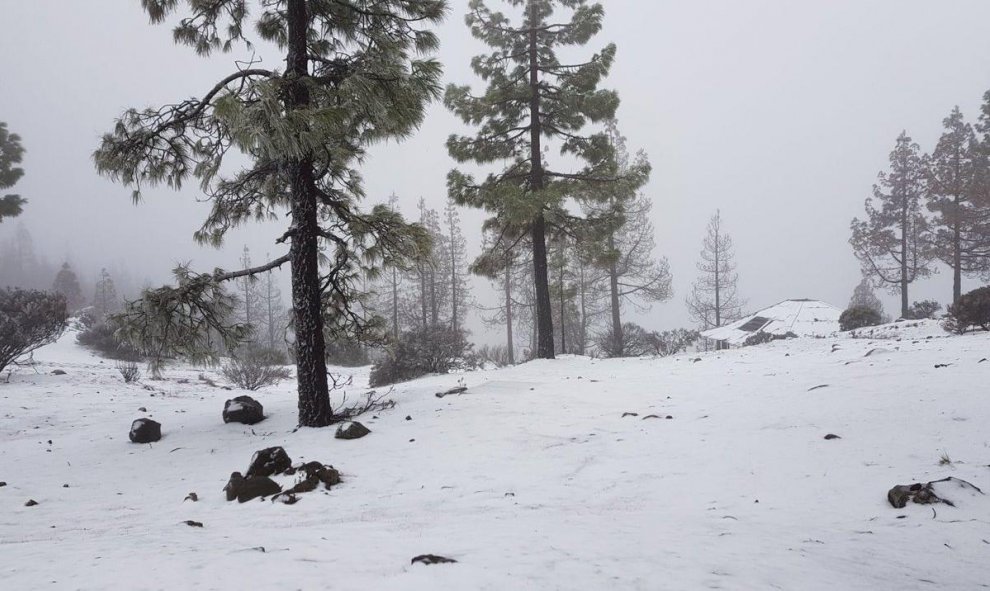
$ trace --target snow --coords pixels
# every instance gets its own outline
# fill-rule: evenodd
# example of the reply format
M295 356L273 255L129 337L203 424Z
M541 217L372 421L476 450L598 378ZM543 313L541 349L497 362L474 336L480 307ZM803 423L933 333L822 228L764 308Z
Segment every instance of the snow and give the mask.
M355 441L334 439L334 429L295 429L296 403L290 382L252 394L270 411L268 420L253 426L222 423L223 402L243 392L210 387L198 375L224 383L215 370L181 367L166 371L166 380L124 384L113 365L75 346L72 334L36 353L38 373L20 368L0 390L0 480L9 483L0 489L0 579L5 589L525 589L975 589L990 586L990 505L987 495L968 494L956 505L890 507L885 496L891 486L956 477L990 492L990 400L985 385L990 375L990 335L949 336L933 322L914 322L859 335L780 341L758 347L657 359L596 360L576 357L530 363L510 369L431 377L395 387L396 408L361 420L373 433ZM328 492L302 493L297 504L226 502L222 489L232 471L245 471L254 451L282 445L294 462L317 460L339 468L344 482ZM146 446L128 442L129 422L144 415L163 423L163 440ZM421 553L453 557L457 564L410 565ZM465 396L435 397L461 380L470 388ZM367 368L356 371L355 384L367 383ZM200 502L182 500L195 491Z

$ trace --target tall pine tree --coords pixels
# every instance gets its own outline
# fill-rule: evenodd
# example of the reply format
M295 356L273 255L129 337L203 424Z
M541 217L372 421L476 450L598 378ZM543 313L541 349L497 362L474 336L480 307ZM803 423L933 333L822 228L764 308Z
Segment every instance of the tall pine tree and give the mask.
M972 126L965 122L961 112L957 106L943 122L945 130L931 155L926 159L927 167L928 209L936 214L931 227L935 256L953 270L953 304L962 296L962 276L990 270L990 218L990 210L986 210L979 201L981 179L986 177L986 158L980 153L979 144Z
M738 282L733 241L723 227L720 212L716 212L710 219L697 266L699 274L687 299L688 311L702 330L719 327L740 317L743 304L738 295L737 286Z
M164 184L176 188L193 177L214 207L195 238L219 246L230 229L257 218L290 217L280 243L289 242L288 252L256 268L199 275L179 269L179 287L146 291L142 300L124 313L122 334L138 341L151 334L156 342L141 346L188 355L209 354L200 333L213 329L232 340L242 336L222 319L230 303L221 283L265 272L288 263L291 269L300 425L318 427L334 422L327 377L325 333L360 332L368 326L358 302L363 279L417 248L426 239L421 230L382 206L365 213L358 206L363 193L356 167L370 143L409 135L422 121L426 104L440 94L441 67L435 60L418 57L436 50L438 39L427 27L444 19L446 0L183 0L143 0L142 5L155 24L178 18L173 38L204 56L237 48L251 29L284 54L285 71L266 69L247 61L199 96L155 109L126 111L93 156L99 172L134 187L137 200L142 186ZM249 157L247 167L233 172L225 156L239 152ZM176 321L174 310L183 312L183 322Z
M469 86L448 86L444 103L467 124L479 127L476 137L451 136L446 145L455 161L505 165L479 182L469 174L454 170L448 177L449 194L457 203L485 209L493 216L490 225L524 229L529 235L532 251L537 337L537 358L554 358L554 339L547 253L547 232L555 225L563 225L571 219L564 209L565 198L579 193L585 184L609 182L610 146L604 133L586 133L587 124L613 119L619 102L616 92L597 88L613 64L616 48L611 44L585 61L571 62L562 60L557 52L586 44L601 28L604 11L601 4L590 4L583 0L505 0L512 9L522 9L515 25L508 15L490 9L483 0L471 0L466 21L474 36L493 49L490 54L474 57L471 68L488 86L481 95L473 95ZM545 148L557 140L561 154L583 163L583 169L567 173L544 160ZM568 13L557 20L557 10Z
M924 168L918 147L905 132L901 132L891 153L889 170L880 173L872 195L865 203L866 220L855 218L851 225L852 235L850 242L865 274L901 295L901 317L907 317L909 308L909 285L919 278L929 275L932 257L928 232L928 223L921 209L924 192Z

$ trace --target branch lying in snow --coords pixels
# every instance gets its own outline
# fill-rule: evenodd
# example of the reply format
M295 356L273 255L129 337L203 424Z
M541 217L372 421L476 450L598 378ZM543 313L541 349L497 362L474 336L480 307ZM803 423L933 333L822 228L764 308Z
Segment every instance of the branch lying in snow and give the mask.
M378 412L396 407L396 402L388 397L395 388L391 388L387 391L379 396L375 390L373 390L365 394L365 398L363 402L352 406L346 406L346 393L341 402L340 409L334 413L334 422L340 422L350 420L369 412Z

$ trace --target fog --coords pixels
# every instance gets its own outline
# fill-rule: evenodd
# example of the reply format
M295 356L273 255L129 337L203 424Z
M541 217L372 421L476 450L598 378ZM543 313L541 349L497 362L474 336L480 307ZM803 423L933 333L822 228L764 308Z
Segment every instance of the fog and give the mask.
M652 180L644 190L653 200L658 254L669 258L674 279L675 297L639 317L651 329L690 325L683 299L696 276L695 265L708 219L718 208L736 246L740 293L752 311L787 298L816 298L843 308L861 275L848 241L850 220L858 214L899 133L905 129L928 152L941 132L941 121L956 104L975 122L983 94L990 86L990 4L984 0L814 0L682 1L606 0L606 29L584 49L589 52L613 40L618 46L617 61L605 86L618 90L623 101L617 118L631 148L646 150L653 164ZM132 206L129 189L97 176L90 157L101 135L125 108L155 105L201 94L248 55L240 51L206 60L172 43L169 27L150 25L137 0L0 0L4 34L0 36L0 119L24 139L26 174L14 190L29 200L21 217L0 223L0 241L8 239L20 224L32 233L37 251L54 263L68 260L90 281L102 266L127 270L137 284L164 282L176 262L191 262L195 269L234 268L245 244L257 259L281 252L274 242L279 225L252 225L231 234L223 250L195 245L191 237L207 211L193 183L178 193L163 187L146 189L143 203ZM446 199L445 173L454 166L442 143L460 124L439 104L432 106L421 131L408 141L374 147L363 169L369 202L383 201L395 191L405 212L411 215L420 196L439 209ZM467 0L451 0L451 15L439 31L447 81L478 86L468 60L483 49L462 23ZM943 270L912 289L911 299L934 298L944 304L951 297L951 274ZM465 210L462 216L473 256L483 214ZM476 281L475 292L481 302L489 298L487 282ZM894 296L884 293L887 311L897 311ZM267 67L278 68L277 58L260 53ZM476 339L486 340L475 321Z

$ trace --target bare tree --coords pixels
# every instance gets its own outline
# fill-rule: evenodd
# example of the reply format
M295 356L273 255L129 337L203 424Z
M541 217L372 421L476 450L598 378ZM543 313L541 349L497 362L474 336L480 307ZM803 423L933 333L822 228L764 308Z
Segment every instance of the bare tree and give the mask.
M735 257L732 238L723 230L720 213L718 210L710 219L697 268L700 274L692 286L692 290L686 301L689 313L703 330L719 327L740 317L742 304L737 293L738 276L736 272Z

